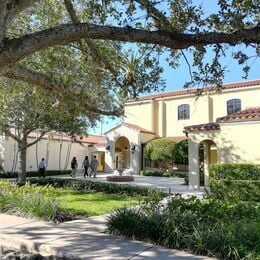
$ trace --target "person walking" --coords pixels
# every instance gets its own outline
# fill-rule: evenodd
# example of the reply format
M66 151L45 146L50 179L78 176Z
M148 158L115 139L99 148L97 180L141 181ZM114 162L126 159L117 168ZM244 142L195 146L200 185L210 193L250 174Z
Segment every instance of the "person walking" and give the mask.
M42 160L40 162L38 166L39 170L39 176L42 177L46 177L46 171L45 173L46 167L45 160L43 157Z
M94 179L95 178L96 178L97 169L98 163L98 159L97 161L96 155L92 158L91 163L91 167Z
M73 158L71 162L71 168L72 170L71 177L74 178L76 177L76 173L78 166L77 162L76 157L73 157Z
M82 165L84 169L84 179L87 175L87 178L89 176L88 173L88 169L90 166L89 160L87 155L86 157L85 155L85 158L82 164Z

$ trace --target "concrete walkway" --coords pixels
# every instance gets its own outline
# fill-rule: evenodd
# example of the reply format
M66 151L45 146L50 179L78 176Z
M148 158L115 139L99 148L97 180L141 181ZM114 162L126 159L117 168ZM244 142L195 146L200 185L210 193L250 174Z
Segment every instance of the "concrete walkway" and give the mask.
M202 199L205 194L204 189L202 186L200 190L191 190L188 186L184 184L184 178L168 177L164 177L144 176L134 175L134 181L132 182L115 182L113 183L121 184L125 184L139 186L143 186L155 188L159 188L166 191L167 192L171 191L170 192L174 194L180 194L185 197L194 196L195 196ZM108 184L108 181L106 181L106 176L110 176L113 174L102 173L98 173L96 178L84 178L94 181L107 182ZM83 177L83 173L79 172L76 176L76 179L84 179ZM69 176L53 176L53 178L67 178L71 179L71 177Z
M178 259L182 260L195 259L213 259L206 257L193 255L182 251L167 249L140 242L132 241L112 236L105 233L105 216L91 217L85 220L78 220L56 224L13 216L4 214L0 214L0 245L10 247L19 250L26 250L32 253L38 253L44 256L48 256L52 255L74 259L132 259L136 260L147 259L165 260L170 259Z

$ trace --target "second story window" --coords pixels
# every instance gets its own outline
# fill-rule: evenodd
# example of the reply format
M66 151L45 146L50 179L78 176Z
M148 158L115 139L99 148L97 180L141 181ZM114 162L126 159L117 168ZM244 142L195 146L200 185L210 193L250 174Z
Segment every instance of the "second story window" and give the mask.
M179 105L178 108L178 120L181 120L190 119L190 106L187 104L181 104L183 105Z
M227 115L241 111L241 100L239 99L230 99L232 100L228 100L227 103Z

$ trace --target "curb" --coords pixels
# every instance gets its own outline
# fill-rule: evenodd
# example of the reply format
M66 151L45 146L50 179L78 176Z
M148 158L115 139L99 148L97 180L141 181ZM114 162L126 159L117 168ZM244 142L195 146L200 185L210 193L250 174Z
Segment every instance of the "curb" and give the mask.
M68 253L63 252L63 250L58 250L49 246L50 245L43 244L36 242L22 239L16 238L15 239L13 235L0 235L0 245L3 246L14 249L20 252L32 253L33 254L39 254L45 257L48 257L53 256L63 258L61 259L79 260L82 258L78 257L77 257Z

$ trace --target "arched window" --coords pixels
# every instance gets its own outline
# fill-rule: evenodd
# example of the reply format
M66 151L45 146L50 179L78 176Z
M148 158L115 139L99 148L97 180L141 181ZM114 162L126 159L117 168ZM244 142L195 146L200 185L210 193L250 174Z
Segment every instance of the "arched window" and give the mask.
M227 103L227 115L241 111L241 100L239 99L230 99L232 100L228 100Z
M190 106L187 104L181 104L183 105L179 105L178 108L178 120L181 120L190 119Z

